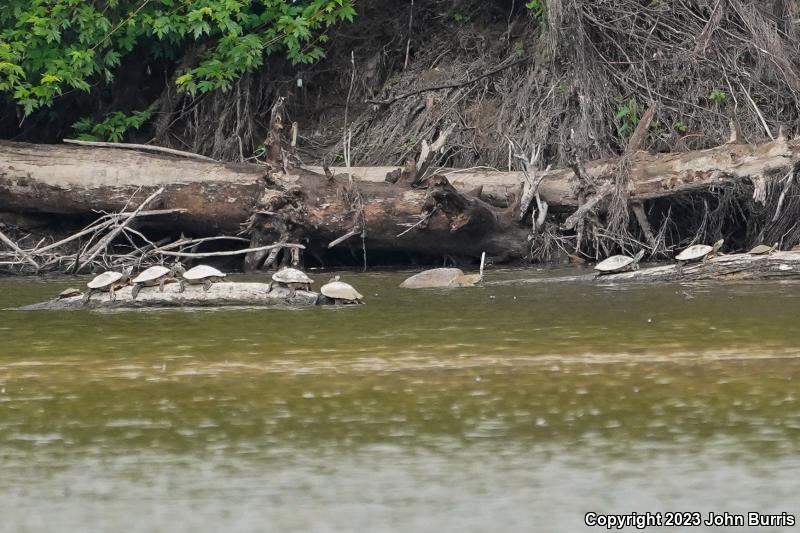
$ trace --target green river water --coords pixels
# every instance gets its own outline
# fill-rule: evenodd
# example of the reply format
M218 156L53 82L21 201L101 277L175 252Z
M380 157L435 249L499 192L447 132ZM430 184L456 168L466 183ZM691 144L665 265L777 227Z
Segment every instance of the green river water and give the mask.
M366 296L367 305L346 308L190 310L119 312L0 312L0 532L256 532L460 532L519 531L568 533L593 530L584 525L584 514L670 511L791 513L800 518L800 283L611 286L584 284L495 285L451 291L404 291L396 287L408 273L376 272L343 276ZM50 298L75 280L4 279L0 281L0 309ZM539 270L490 271L490 281L552 274ZM662 531L726 531L718 527L658 528ZM794 531L800 527L762 527L746 531Z

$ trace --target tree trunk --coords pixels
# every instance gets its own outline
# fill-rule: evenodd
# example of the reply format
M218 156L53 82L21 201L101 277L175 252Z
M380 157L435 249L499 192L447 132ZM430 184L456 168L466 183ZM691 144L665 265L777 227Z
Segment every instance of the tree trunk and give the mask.
M528 229L515 222L521 189L519 173L449 172L450 180L438 177L428 180L428 189L413 189L384 182L380 170L354 169L354 182L341 177L330 178L307 170L293 168L288 175L268 171L265 166L217 163L130 150L0 142L0 211L90 215L95 211L117 211L137 205L160 186L166 189L148 209L186 209L168 222L167 229L197 236L238 233L243 222L257 243L284 240L305 244L310 252L324 257L333 241L341 241L333 247L351 247L354 252L395 252L440 257L446 255L478 258L482 250L500 260L525 257L529 252ZM703 151L655 155L644 152L628 154L630 201L640 201L721 186L748 179L768 180L786 175L800 158L800 141L779 141L762 145L727 145ZM579 205L574 174L570 168L546 172L538 191L553 213L574 212ZM585 167L596 193L614 176L619 166L616 160L590 162ZM263 261L263 257L250 259L250 263Z

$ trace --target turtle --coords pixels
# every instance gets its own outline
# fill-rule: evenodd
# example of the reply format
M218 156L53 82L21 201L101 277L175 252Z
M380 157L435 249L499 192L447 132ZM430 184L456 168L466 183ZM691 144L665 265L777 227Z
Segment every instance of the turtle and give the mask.
M778 243L776 243L772 246L761 244L756 246L749 251L748 254L753 255L765 255L773 253L778 247Z
M78 289L74 288L67 288L60 293L57 297L58 300L64 299L71 298L83 295L83 292Z
M340 276L336 275L326 284L321 287L320 291L322 297L332 300L334 304L360 304L363 297L354 287L344 282L340 281Z
M438 268L423 271L408 278L400 284L400 288L414 289L427 288L446 288L456 286L458 281L464 274L463 270L456 268Z
M127 267L122 272L114 271L106 271L92 279L87 285L89 290L84 297L84 303L87 303L93 294L97 292L109 292L110 300L116 300L115 290L124 286L128 283L132 269Z
M399 287L409 289L442 288L467 287L472 287L478 285L483 279L484 267L487 253L483 252L481 256L479 274L465 274L461 269L455 268L439 268L426 270L410 277L403 281Z
M203 291L208 291L211 287L213 283L221 281L225 278L226 274L213 267L205 265L198 265L181 274L180 285L179 292L184 292L186 284L203 284Z
M476 286L482 282L484 273L484 267L487 253L483 252L481 258L479 270L479 274L464 274L459 277L456 281L455 287L472 287Z
M269 284L268 292L271 292L274 284L283 287L290 289L289 297L293 297L297 289L302 289L310 292L313 280L300 270L294 268L284 267L279 270L272 275L272 280Z
M623 272L634 270L638 270L638 265L644 255L644 250L640 250L637 254L632 257L624 255L616 255L609 257L594 266L595 271L596 270L598 276Z
M475 286L481 282L483 278L483 274L465 274L461 269L455 268L438 268L424 271L409 277L400 284L400 288L412 289L441 288L470 287Z
M164 285L167 280L172 279L185 272L183 265L178 261L170 268L160 265L150 267L142 272L131 281L133 285L132 292L132 298L136 299L139 292L142 287L151 287L158 286L160 292L163 292Z
M713 246L703 244L690 246L682 251L675 257L678 267L678 271L681 271L684 263L702 260L704 261L708 258L718 253L724 243L724 239L720 239L713 244Z

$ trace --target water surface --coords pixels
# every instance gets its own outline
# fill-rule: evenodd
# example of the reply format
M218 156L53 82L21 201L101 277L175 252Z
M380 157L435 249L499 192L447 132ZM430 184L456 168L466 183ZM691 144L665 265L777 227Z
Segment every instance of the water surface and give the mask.
M197 310L113 312L0 312L0 531L581 531L585 512L704 511L800 513L800 403L799 284L786 283L617 286L584 284L502 285L452 291L405 291L395 288L408 273L344 274L367 298L368 305L350 308ZM33 303L77 283L73 280L4 279L0 281L0 308ZM551 275L531 270L492 272L490 280Z

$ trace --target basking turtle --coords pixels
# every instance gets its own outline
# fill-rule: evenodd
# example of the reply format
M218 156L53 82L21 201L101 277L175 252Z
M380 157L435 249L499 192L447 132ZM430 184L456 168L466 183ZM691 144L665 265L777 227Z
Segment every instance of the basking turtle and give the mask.
M74 288L67 288L60 293L57 297L58 300L64 299L71 298L83 295L83 292L78 289Z
M690 246L678 254L675 258L677 262L679 272L685 263L690 262L704 260L718 253L724 243L724 239L720 239L711 246L703 244Z
M363 297L354 287L344 282L340 281L340 276L336 275L326 284L321 287L320 291L322 296L333 301L334 304L360 304Z
M458 281L464 274L463 270L456 268L437 268L421 272L410 277L400 284L400 288L412 289L429 288L442 288L455 287Z
M597 264L594 268L598 273L597 276L624 272L634 270L638 270L638 265L644 254L644 250L640 250L635 256L631 257L623 255L617 255L609 257Z
M465 274L461 269L455 268L439 268L427 270L414 275L408 278L400 284L400 288L413 289L438 288L471 287L478 285L483 279L484 266L486 257L485 251L481 257L480 268L478 274Z
M124 286L128 283L130 278L131 268L127 268L122 272L112 271L108 271L101 274L92 279L87 285L89 289L84 298L84 303L87 303L93 294L99 292L109 292L109 296L112 301L116 299L115 290Z
M177 262L170 268L160 265L153 266L142 272L132 280L133 287L132 290L132 298L136 299L139 292L142 287L151 287L158 286L160 292L163 292L163 287L167 280L176 278L178 274L182 274L186 271L180 262Z
M205 265L198 265L181 274L180 285L179 292L184 292L186 284L203 284L203 291L208 291L211 287L213 283L221 281L225 278L226 274L213 267Z
M461 269L455 268L438 268L424 271L414 275L408 278L400 284L400 288L411 289L442 288L471 287L475 286L481 282L483 278L483 274L465 274Z
M282 287L288 288L290 291L289 297L293 297L297 289L302 289L310 292L313 280L307 276L304 272L294 268L284 267L272 275L272 280L269 284L269 293L275 284Z
M772 246L764 245L765 244L758 245L751 249L747 254L754 255L764 255L773 253L778 247L778 243L776 243Z

